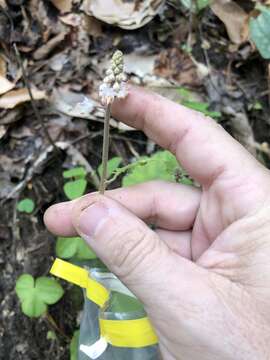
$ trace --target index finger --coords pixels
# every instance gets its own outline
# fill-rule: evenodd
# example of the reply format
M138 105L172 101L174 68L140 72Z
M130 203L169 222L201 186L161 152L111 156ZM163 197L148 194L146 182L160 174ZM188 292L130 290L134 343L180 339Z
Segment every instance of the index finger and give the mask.
M226 173L232 173L241 171L242 175L249 173L254 170L254 166L261 166L244 147L230 136L223 128L210 118L202 114L175 103L156 94L132 86L129 90L129 95L124 99L115 101L112 107L112 113L116 118L125 123L140 130L144 131L146 135L162 147L169 150L176 155L178 160L191 176L203 185L209 185L216 179L221 177Z

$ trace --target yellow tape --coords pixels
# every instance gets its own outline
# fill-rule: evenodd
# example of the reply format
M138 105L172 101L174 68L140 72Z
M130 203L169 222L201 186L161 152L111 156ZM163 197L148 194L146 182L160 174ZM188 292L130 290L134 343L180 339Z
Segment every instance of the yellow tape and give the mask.
M54 262L50 271L50 273L67 281L79 286L83 288L86 288L88 278L88 274L87 270L77 266L70 263L57 258Z
M86 294L89 299L101 307L108 301L109 297L109 292L106 288L96 281L90 278L90 276L87 270L60 259L56 259L50 271L50 273L56 276L81 287L86 289Z
M100 328L101 336L105 338L107 342L115 346L122 347L129 347L136 348L148 346L152 345L157 344L158 340L156 335L147 317L143 317L145 318L130 320L111 320L99 319Z
M111 320L99 319L101 336L105 338L107 342L114 346L125 347L138 348L157 344L158 340L154 330L151 325L147 317L131 320ZM86 294L89 299L101 307L103 307L109 298L109 291L101 284L91 278L87 270L60 259L56 259L50 271L50 273L56 276L79 286L86 289Z

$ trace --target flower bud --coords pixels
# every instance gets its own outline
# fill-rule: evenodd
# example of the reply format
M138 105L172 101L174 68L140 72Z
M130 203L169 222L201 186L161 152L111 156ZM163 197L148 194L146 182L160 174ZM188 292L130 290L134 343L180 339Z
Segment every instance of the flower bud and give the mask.
M126 80L126 76L122 73L119 74L115 76L115 80L118 82L122 82Z
M113 75L113 72L111 68L107 70L106 69L106 74L107 76L112 75Z
M106 76L103 81L99 89L99 94L101 98L103 104L107 104L111 103L115 98L124 98L127 94L125 80L126 82L126 77L124 73L124 64L123 53L118 50L113 54L110 64L111 64L110 68L106 72Z
M115 82L113 86L113 91L114 89L117 93L120 89L120 86L118 82Z
M114 70L114 75L118 75L122 73L122 70L118 67L117 66Z

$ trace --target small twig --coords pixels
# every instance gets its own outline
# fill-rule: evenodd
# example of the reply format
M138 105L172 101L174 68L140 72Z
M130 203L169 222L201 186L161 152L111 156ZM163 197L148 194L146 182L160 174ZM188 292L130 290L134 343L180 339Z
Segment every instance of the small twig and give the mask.
M269 89L268 94L268 103L270 107L270 63L268 63L267 65L267 69L268 77L267 75L268 83L268 91Z
M104 126L103 139L102 160L102 171L99 190L100 194L104 194L106 188L107 170L108 157L109 149L109 136L110 122L111 106L111 102L106 105L105 113Z
M103 134L103 130L100 130L93 133L89 133L84 135L82 135L78 137L70 143L72 144L70 145L73 145L86 139L94 139L94 138L102 135Z
M127 136L115 134L109 135L112 136L110 137L117 140L121 140L133 142L141 145L145 146L147 142L146 140L142 140L133 138Z
M49 245L48 244L47 240L45 241L44 241L41 243L30 247L25 250L25 254L28 254L36 251L44 247L45 246Z
M16 43L13 43L13 46L15 53L17 61L22 71L22 74L25 85L29 94L31 105L33 109L34 113L42 128L49 142L53 147L56 152L59 152L59 150L56 146L49 133L37 108L29 82L26 73L23 62L22 61L19 50L18 49Z
M139 153L137 152L132 144L128 139L126 142L126 143L129 149L133 156L137 159L141 158L140 157Z
M64 337L65 340L70 341L70 339L60 328L57 324L52 316L47 312L45 315L45 321L46 319L48 323L53 330L55 330Z
M189 22L188 29L187 46L187 51L190 52L191 50L192 37L193 21L194 20L193 13L193 9L196 4L194 0L192 0L191 3L191 7L189 13Z
M213 78L212 69L212 65L211 65L209 57L207 51L203 46L202 48L204 55L204 56L206 63L206 65L209 70L209 79L213 87L217 93L217 94L221 95L220 91L217 86L216 83L215 79ZM202 28L202 24L199 24L199 34L201 41L202 44L204 38Z

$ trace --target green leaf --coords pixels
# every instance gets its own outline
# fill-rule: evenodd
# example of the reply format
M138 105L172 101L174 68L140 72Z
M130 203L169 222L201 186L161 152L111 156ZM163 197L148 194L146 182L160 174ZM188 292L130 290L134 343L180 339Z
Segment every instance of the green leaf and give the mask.
M55 279L47 277L40 277L35 280L30 274L22 274L17 280L15 289L16 293L20 300L23 313L30 317L38 317L44 314L47 310L47 305L51 305L57 302L63 296L64 292L61 286Z
M87 260L96 259L97 257L96 255L85 241L84 241L81 237L77 248L76 255L75 255L78 259L83 260Z
M85 178L87 174L87 173L84 167L77 167L72 169L64 171L63 173L63 177L67 179L70 178Z
M181 167L174 156L168 151L158 151L150 157L143 157L136 162L131 165L133 166L128 168L128 173L123 177L122 182L122 186L128 186L133 185L144 182L154 180L162 180L166 181L179 182L187 184L193 184L193 181L187 177L187 175Z
M188 9L193 9L194 7L193 8L192 0L180 0L183 6L187 8Z
M182 184L187 185L193 185L193 180L192 180L189 178L185 176L183 176L180 181Z
M78 237L58 237L56 244L56 255L61 258L65 259L76 258L80 260L88 260L95 259L97 258L95 254L82 238Z
M76 330L73 335L70 345L70 360L78 360L78 356L79 338L79 330Z
M55 279L47 277L40 277L36 279L35 289L38 294L39 298L47 304L50 305L54 304L60 300L64 293L62 286Z
M47 340L56 340L57 338L57 337L54 331L50 330L47 332L47 337L46 335Z
M270 11L267 7L261 6L256 7L261 11L261 14L256 18L254 18L250 19L249 25L251 38L254 42L262 57L266 59L270 59Z
M16 284L16 293L19 298L21 302L28 296L29 290L30 289L34 288L34 278L29 274L23 274L17 279Z
M195 96L194 93L187 89L182 87L178 89L179 94L181 98L181 104L187 107L197 111L201 112L207 116L209 116L213 118L217 118L221 117L221 113L219 112L209 110L209 104L204 102L197 101Z
M159 180L172 181L176 181L174 176L176 169L180 168L178 163L175 157L168 151L160 151L151 156L146 162L143 166L139 164L139 165L132 168L128 174L123 177L122 184L124 186L128 186L140 183L147 181L161 179Z
M192 12L197 12L201 10L210 4L210 0L197 0L196 2L191 0L180 0L183 6L190 10L194 11Z
M29 293L27 298L21 303L22 311L23 313L29 317L39 317L45 313L46 313L47 309L47 304L46 304L40 299L35 295L35 291L29 289Z
M197 0L197 7L198 11L199 11L203 9L209 5L210 4L210 0Z
M61 258L64 259L68 259L72 258L75 254L77 249L77 241L78 237L59 237L57 238L56 247L56 255Z
M68 199L72 200L77 198L83 195L86 189L87 183L88 182L84 179L77 179L79 180L71 181L70 181L64 184L64 192Z
M221 117L221 113L219 112L209 110L209 105L208 103L192 101L183 101L182 104L183 105L189 108L200 112L207 116L214 118L218 118Z
M119 157L115 157L111 159L110 159L107 164L107 179L111 178L110 177L119 166L121 164L122 160L123 159ZM102 163L98 168L98 173L100 177L102 173Z
M17 204L17 210L21 212L29 213L30 214L34 209L35 205L32 199L28 198L26 198L22 200Z
M252 109L253 108L255 110L262 110L263 108L262 104L258 101L256 101L253 105Z
M192 91L190 91L190 90L183 87L181 87L177 89L178 92L181 98L186 101L195 101L196 99Z

